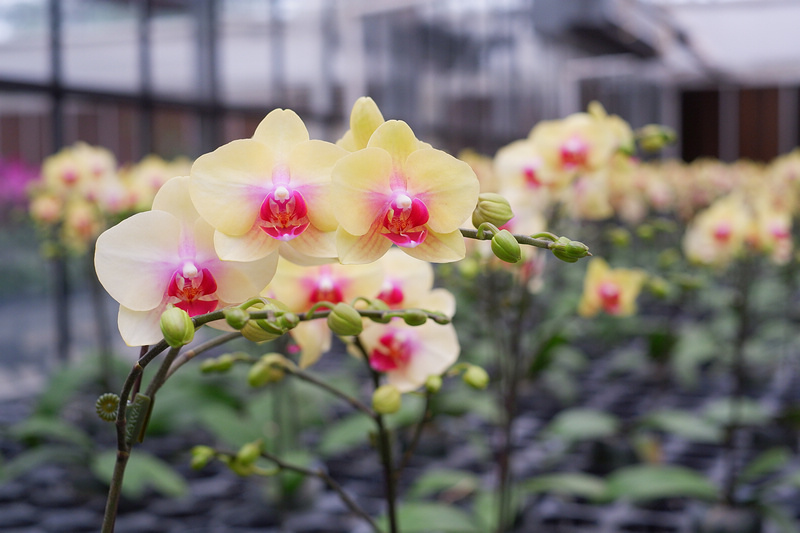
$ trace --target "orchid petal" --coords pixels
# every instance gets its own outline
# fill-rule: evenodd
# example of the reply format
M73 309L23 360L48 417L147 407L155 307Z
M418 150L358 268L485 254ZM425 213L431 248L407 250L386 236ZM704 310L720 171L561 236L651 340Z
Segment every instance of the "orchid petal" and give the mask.
M331 204L336 206L334 213L337 221L349 234L362 235L368 231L375 221L382 218L391 200L390 178L392 173L391 157L383 150L375 148L368 148L343 157L338 161L333 170L332 177Z
M453 231L467 220L477 205L480 184L472 168L467 164L442 151L433 149L423 149L410 154L405 165L405 172L409 194L423 200L428 208L430 217L428 225L431 230L441 233Z
M153 309L146 311L135 311L123 306L120 306L118 317L118 327L123 341L129 346L135 346L154 345L161 341L163 337L160 327L160 317L167 305L161 305Z
M277 250L281 242L269 236L261 230L258 226L253 226L251 230L242 236L230 236L217 230L214 235L214 247L221 260L228 261L233 261L246 262L259 260L271 254Z
M332 231L336 229L337 223L334 214L333 204L330 199L331 179L331 172L336 162L348 153L340 147L321 141L313 140L296 145L292 150L289 159L289 166L291 170L291 187L302 194L308 206L308 217L312 225L324 231Z
M179 176L170 179L162 185L154 197L152 205L153 210L165 211L172 214L186 224L193 224L200 216L193 204L189 192L189 184L190 178L187 176Z
M272 279L277 269L278 253L272 253L264 258L250 262L219 261L215 266L214 273L217 283L217 294L221 300L233 304L238 304L260 293Z
M310 225L305 231L296 238L286 243L289 247L293 248L299 253L305 256L326 259L333 259L337 257L336 240L335 231L324 232Z
M180 259L177 254L181 240L181 222L171 214L161 211L150 211L134 215L106 231L98 237L95 256L95 266L98 278L105 289L115 300L134 311L146 311L154 308L160 304L176 264Z
M200 215L219 231L231 235L243 235L250 230L258 216L261 205L272 182L272 172L275 165L275 158L271 148L253 140L246 139L233 141L210 153L200 156L192 166L190 186L191 198Z
M398 169L403 169L406 161L410 154L420 148L420 142L415 136L412 130L407 123L397 120L390 120L380 125L374 132L370 138L367 146L371 148L381 148L387 151L391 155L394 166Z
M305 369L318 361L321 355L329 351L331 347L332 337L331 332L325 320L311 320L313 321L302 322L296 327L291 330L292 337L301 349L301 355L299 363L300 368Z
M270 147L277 154L286 155L293 146L309 139L308 132L301 118L293 110L275 109L266 116L257 127L252 139L260 142Z
M381 225L377 222L365 235L357 236L350 234L341 226L336 233L336 246L340 262L343 264L357 264L370 263L380 258L391 248L392 244L390 240L382 236L380 232Z
M438 263L454 262L464 258L466 254L466 249L464 238L459 229L448 233L439 233L430 231L424 241L419 245L413 248L401 248L407 254L423 261Z

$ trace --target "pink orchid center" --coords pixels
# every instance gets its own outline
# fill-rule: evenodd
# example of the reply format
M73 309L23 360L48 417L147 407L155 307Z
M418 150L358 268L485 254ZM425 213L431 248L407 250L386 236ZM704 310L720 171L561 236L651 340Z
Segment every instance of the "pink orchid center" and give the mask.
M537 174L537 168L531 165L524 167L523 172L526 184L531 188L536 189L542 186L542 182L539 178Z
M714 239L720 243L726 243L730 239L732 232L731 224L727 222L722 222L718 224L714 230L713 235Z
M309 298L310 305L323 301L327 301L336 304L344 301L343 290L330 275L323 272L313 284Z
M383 285L381 292L378 294L377 298L383 301L391 308L396 308L403 302L404 296L402 289L399 283L396 283L390 280L386 280Z
M775 224L771 226L770 231L771 235L777 240L784 240L790 238L790 231L785 225L781 224Z
M408 364L412 356L412 344L410 340L400 332L392 331L380 337L378 346L373 349L369 357L370 366L375 370L381 372L386 372L398 369Z
M71 185L75 184L78 180L78 174L76 170L72 168L67 168L62 172L61 177L63 182L67 185Z
M573 136L561 145L560 151L562 166L569 170L584 166L587 164L589 148L588 144L578 136Z
M290 241L304 232L310 223L307 213L308 208L304 198L299 191L289 189L282 184L269 193L263 202L260 209L261 229L273 238L283 241Z
M198 270L196 264L187 261L182 267L174 272L168 286L167 293L171 298L171 304L184 310L191 316L195 316L215 311L219 302L216 296L217 284L211 272L205 268Z
M412 248L421 244L426 238L428 231L424 226L429 219L429 212L423 201L417 198L412 198L403 192L397 192L384 216L382 234L398 246Z
M615 283L611 281L603 281L598 288L598 295L600 296L601 304L604 310L609 313L615 313L619 311L620 303L620 294L621 292L619 286Z

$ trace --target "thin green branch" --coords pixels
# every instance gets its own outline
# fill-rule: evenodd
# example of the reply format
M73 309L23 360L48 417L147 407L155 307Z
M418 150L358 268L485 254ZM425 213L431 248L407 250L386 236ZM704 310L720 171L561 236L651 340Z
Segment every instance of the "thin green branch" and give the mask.
M197 356L211 349L224 344L234 339L241 337L241 332L229 332L213 338L198 346L182 353L174 362L170 367L165 379L169 379L179 368Z
M551 249L555 243L549 240L534 238L528 235L518 234L512 234L518 243L545 249ZM463 237L479 240L491 240L492 235L485 232L480 232L476 229L461 228L460 231Z

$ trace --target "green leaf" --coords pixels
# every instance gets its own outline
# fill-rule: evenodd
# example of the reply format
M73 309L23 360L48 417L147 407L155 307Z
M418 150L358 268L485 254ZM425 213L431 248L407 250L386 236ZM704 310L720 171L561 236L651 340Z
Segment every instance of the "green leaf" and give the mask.
M82 448L90 449L92 446L92 439L82 430L76 426L56 418L40 415L33 415L32 417L14 425L9 430L10 435L19 440L36 440L53 441L73 444Z
M708 419L720 425L760 426L764 425L770 421L770 417L757 402L748 398L742 398L737 400L730 398L722 398L709 403L704 410L704 416Z
M501 411L496 401L495 396L484 391L479 391L463 386L459 386L451 388L447 388L432 398L432 412L458 417L470 414L478 416L489 422L500 421Z
M478 476L470 472L447 469L436 469L427 471L417 479L408 492L408 498L413 499L421 499L443 491L454 491L460 493L472 493L480 486L480 480Z
M483 532L496 531L497 525L499 515L498 498L496 494L492 492L479 492L476 497L473 506L473 515L477 530ZM524 501L522 497L522 492L518 486L512 486L509 494L508 511L503 529L510 529L516 515L521 508Z
M399 528L403 533L479 533L480 531L469 515L463 511L451 505L432 503L406 503L398 507L397 516ZM388 530L388 520L386 516L381 516L378 521L379 527L384 531Z
M722 441L724 433L721 427L712 423L707 420L687 412L678 410L666 409L650 413L640 421L641 425L676 435L690 441L701 442L717 443Z
M307 475L295 471L287 470L282 470L280 474L281 489L286 497L296 493L302 485ZM309 467L315 458L308 452L303 450L293 450L282 455L281 459L291 464L303 467Z
M89 460L86 452L73 446L59 445L43 445L32 449L22 452L6 463L3 466L1 479L12 479L17 477L37 468L41 465L51 463L85 465Z
M656 465L635 465L617 470L608 476L606 481L608 489L604 499L608 500L625 499L635 502L640 502L664 498L681 497L694 498L704 500L715 500L718 495L718 490L709 480L700 474L690 469L678 466Z
M242 443L254 441L265 436L264 426L241 414L236 410L222 404L205 404L200 406L199 417L203 426L214 434L218 440L237 449Z
M342 419L332 424L323 434L321 438L318 450L321 455L326 456L330 456L340 454L350 450L364 443L368 440L369 432L374 430L375 426L373 420L363 414L356 413Z
M692 324L683 328L673 350L673 355L670 360L673 371L683 385L687 387L694 387L697 383L700 366L716 358L718 351L718 346L714 337L704 328L697 324Z
M589 499L597 499L602 497L608 489L604 480L595 476L578 472L565 472L538 476L530 479L520 484L522 490L530 494L549 493L554 493L563 495L583 497Z
M170 497L177 497L187 493L188 487L184 479L168 464L154 456L139 449L129 457L123 480L122 491L125 496L135 500L142 497L146 488L150 487L163 495ZM109 484L113 475L116 459L116 451L106 451L97 456L92 465L92 470L98 478Z
M619 431L620 423L616 417L602 411L585 408L574 408L563 411L546 427L545 432L549 435L557 437L568 441L595 440L613 436Z
M738 482L745 483L754 481L762 477L776 472L784 467L792 459L792 454L789 449L782 447L777 447L765 451L753 459L745 468L742 472Z
M792 516L789 512L775 505L759 505L759 510L768 521L773 524L780 533L797 533L800 529L800 525Z

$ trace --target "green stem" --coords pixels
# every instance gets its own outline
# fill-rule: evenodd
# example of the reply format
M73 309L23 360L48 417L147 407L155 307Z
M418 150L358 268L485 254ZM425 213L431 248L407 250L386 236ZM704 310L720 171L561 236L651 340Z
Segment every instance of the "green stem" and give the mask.
M182 353L174 362L170 367L165 378L165 380L170 378L179 368L197 356L213 348L224 344L241 336L241 332L229 332L215 337L204 343L194 348Z
M512 234L518 243L545 249L551 249L554 242L550 240L535 238L528 235L516 234ZM480 232L476 229L471 229L461 228L460 231L463 237L479 240L491 240L491 235L487 236L485 232Z
M318 378L296 367L282 366L281 368L290 373L299 379L303 380L312 384L347 402L353 407L370 417L376 420L378 415L369 407L357 399L349 395Z
M407 466L411 459L415 450L418 445L424 427L427 422L431 420L432 414L430 407L431 399L431 394L426 391L425 404L423 411L423 415L416 425L414 431L411 441L406 449L400 462L395 470L395 483L398 483L401 475L403 471Z

